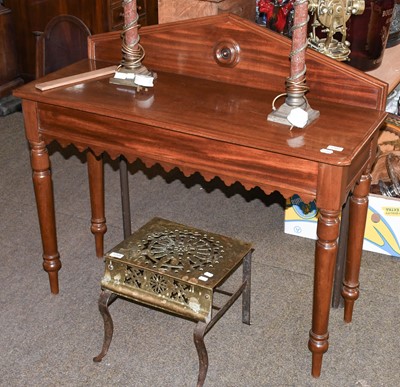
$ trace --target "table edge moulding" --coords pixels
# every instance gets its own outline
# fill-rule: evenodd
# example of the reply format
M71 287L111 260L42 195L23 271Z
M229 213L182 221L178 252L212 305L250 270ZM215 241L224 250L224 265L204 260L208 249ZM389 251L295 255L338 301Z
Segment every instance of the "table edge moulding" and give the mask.
M95 236L97 256L103 257L103 239L106 228L104 209L104 184L102 154L107 151L113 159L123 154L130 162L139 158L148 166L158 163L168 171L178 166L186 176L198 171L208 180L218 176L228 185L238 181L248 189L258 186L268 194L276 190L286 197L298 193L304 201L315 200L320 212L315 249L315 260L312 323L308 345L312 353L312 375L318 377L321 371L323 354L328 350L328 325L334 270L338 246L340 211L351 191L347 258L343 294L345 301L344 320L351 322L354 302L359 296L358 281L370 181L369 173L375 157L378 133L386 117L387 84L362 72L310 50L306 53L308 93L310 104L320 112L320 117L305 128L289 130L288 126L267 121L273 99L282 92L289 69L290 40L231 14L214 16L140 28L141 43L147 52L142 64L158 74L153 88L139 91L110 83L107 77L41 92L32 83L19 88L15 94L22 99L26 133L31 149L31 164L43 246L43 265L49 276L52 293L59 293L58 274L61 264L58 251L50 163L46 145L55 140L64 145L73 144L81 151L87 150L88 171L92 210L92 231ZM120 63L121 57L121 43L118 31L91 36L89 40L89 58L42 78L40 83ZM216 53L221 47L229 49L236 57L233 65L225 63Z

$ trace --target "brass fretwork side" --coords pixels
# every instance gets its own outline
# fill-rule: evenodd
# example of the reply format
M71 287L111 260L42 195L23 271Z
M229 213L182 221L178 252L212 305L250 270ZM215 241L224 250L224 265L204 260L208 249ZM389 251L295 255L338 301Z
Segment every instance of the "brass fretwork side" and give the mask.
M197 321L210 321L213 299L213 290L224 281L226 277L240 265L244 257L251 249L251 245L228 237L209 233L165 220L159 218L155 218L111 250L105 256L106 267L104 276L101 283L102 287L149 305L180 314Z

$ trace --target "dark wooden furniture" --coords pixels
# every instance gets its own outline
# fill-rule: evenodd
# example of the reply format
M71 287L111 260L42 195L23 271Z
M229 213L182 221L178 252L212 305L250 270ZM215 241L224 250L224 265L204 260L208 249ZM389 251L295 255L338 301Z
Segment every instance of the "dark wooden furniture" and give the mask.
M15 33L12 21L11 10L0 5L0 50L1 54L0 59L0 98L4 97L12 93L12 89L22 84L23 80L20 76L20 71L15 42Z
M37 79L47 74L85 58L88 56L87 51L88 44L87 39L91 34L89 28L78 18L72 15L61 15L53 17L42 32L35 32L36 38L36 65L35 74Z
M14 38L17 49L20 56L20 65L22 74L25 79L30 80L34 79L35 69L35 38L32 31L43 31L45 27L53 17L64 14L76 16L84 22L89 28L92 34L116 30L121 29L123 22L123 13L122 0L43 0L39 1L31 0L4 0L5 6L12 10L12 15L15 32ZM138 5L141 25L157 24L157 0L138 0Z
M59 15L50 20L43 32L35 32L36 38L36 68L35 73L37 79L47 74L88 57L88 38L91 34L89 28L78 18L72 15ZM131 232L131 223L129 197L129 192L128 173L126 160L121 156L120 164L122 212L123 217L124 235L125 239Z
M87 154L92 210L92 226L99 258L103 255L103 236L105 229L102 153L107 152L113 159L123 155L130 161L139 158L148 166L158 163L167 171L178 166L186 176L198 171L208 180L218 176L228 185L238 181L248 189L258 186L267 193L277 190L286 198L298 193L305 202L315 199L320 212L315 249L315 262L313 308L309 345L312 355L312 374L317 378L320 374L323 354L328 350L328 325L341 209L351 190L347 259L343 293L345 301L344 319L351 322L354 303L359 296L358 281L370 181L370 168L375 157L378 131L385 119L387 84L348 66L311 51L307 52L308 83L310 90L308 98L312 107L320 112L320 117L302 131L265 120L274 98L282 92L289 69L290 40L238 17L225 15L147 27L141 30L141 41L147 53L143 63L158 74L155 87L132 98L127 98L128 92L104 79L85 82L85 88L66 87L44 92L38 91L33 83L21 87L16 94L23 99L26 134L31 147L31 161L44 253L44 267L49 275L51 291L58 294L58 272L61 267L57 244L52 183L46 144L54 140L64 144L72 143ZM90 37L89 56L94 60L85 61L47 76L46 81L120 62L120 35L112 32ZM237 65L230 68L216 50L240 48ZM343 151L323 152L330 145L341 147Z
M108 252L105 256L105 272L101 281L102 290L99 299L99 309L104 321L104 338L101 353L92 360L99 363L108 351L113 335L113 323L108 307L117 297L131 300L171 313L176 316L192 320L196 323L193 336L199 359L199 367L197 387L203 386L208 370L208 355L204 340L204 336L229 309L240 296L242 296L242 322L250 326L251 276L251 262L252 248L251 244L231 238L159 218L154 218ZM226 286L225 282L242 265L242 279L233 291L231 286ZM216 295L220 299L216 302Z

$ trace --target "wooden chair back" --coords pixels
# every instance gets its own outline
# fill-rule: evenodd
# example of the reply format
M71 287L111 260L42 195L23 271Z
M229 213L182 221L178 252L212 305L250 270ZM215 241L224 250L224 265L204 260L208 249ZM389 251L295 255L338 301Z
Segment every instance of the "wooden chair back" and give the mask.
M85 58L88 56L87 51L88 44L87 39L91 34L90 30L82 20L72 15L61 15L53 17L46 26L43 32L33 32L36 36L36 78L37 78Z

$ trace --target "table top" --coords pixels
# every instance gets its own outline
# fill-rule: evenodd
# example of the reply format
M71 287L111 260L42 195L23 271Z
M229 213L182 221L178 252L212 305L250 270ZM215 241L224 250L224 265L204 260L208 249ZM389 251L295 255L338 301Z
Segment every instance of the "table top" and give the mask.
M162 129L171 130L192 136L220 141L251 148L334 165L349 165L354 156L369 138L385 116L380 111L339 104L334 105L309 98L312 109L320 111L320 117L306 128L289 130L288 126L267 121L267 115L272 111L271 103L277 94L269 91L233 85L169 73L158 72L154 88L138 93L133 87L110 84L108 77L43 92L35 89L35 81L21 88L15 93L19 97L65 108L69 108ZM110 65L107 63L95 62L86 60L44 77L41 81L54 79ZM330 154L322 153L329 145L344 149Z
M166 72L157 72L155 87L143 93L127 86L111 84L108 77L46 91L39 91L33 82L18 89L15 94L24 100L38 102L38 130L42 138L48 143L55 140L64 146L73 143L80 151L90 147L97 155L105 151L114 159L122 154L131 162L139 158L149 167L158 163L167 171L177 167L187 176L199 171L207 181L217 176L229 185L239 181L247 190L258 186L267 194L276 189L285 197L298 193L305 200L313 200L316 196L321 165L351 168L349 172L337 171L336 179L343 179L342 184L349 189L360 170L368 162L370 141L386 117L384 112L373 109L330 103L310 98L309 102L314 109L320 111L320 117L305 128L290 130L288 126L267 121L272 101L279 93ZM80 73L110 64L89 60L85 60L43 77L40 82ZM325 151L329 146L334 147L334 151Z

